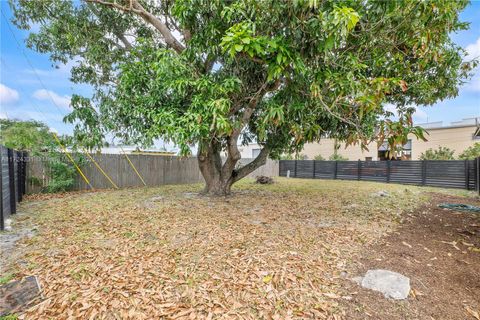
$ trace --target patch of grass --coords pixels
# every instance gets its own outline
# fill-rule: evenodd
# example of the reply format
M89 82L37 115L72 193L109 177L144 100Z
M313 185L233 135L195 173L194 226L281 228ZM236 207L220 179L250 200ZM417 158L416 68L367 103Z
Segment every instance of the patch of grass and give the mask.
M133 238L137 236L135 232L124 232L123 235L125 238Z
M15 273L7 273L7 274L1 277L0 278L0 285L2 285L6 284L12 280L14 279L15 275Z
M90 275L90 271L89 271L88 267L83 264L82 264L70 272L71 277L76 280L79 281L86 277Z
M13 314L13 315L0 316L0 320L18 320L18 316Z

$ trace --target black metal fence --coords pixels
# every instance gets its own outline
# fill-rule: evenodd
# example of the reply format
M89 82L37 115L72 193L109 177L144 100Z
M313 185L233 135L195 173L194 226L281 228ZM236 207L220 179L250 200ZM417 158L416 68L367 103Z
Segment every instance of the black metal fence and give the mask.
M446 161L438 160L406 161L328 161L306 160L281 160L279 166L279 175L301 178L359 180L431 186L455 188L461 188L469 190L479 190L479 158L473 160L450 160Z
M16 204L21 201L24 194L25 194L26 178L26 161L27 153L25 152L13 150L0 145L0 230L4 230L5 226L5 222L11 215L16 213Z

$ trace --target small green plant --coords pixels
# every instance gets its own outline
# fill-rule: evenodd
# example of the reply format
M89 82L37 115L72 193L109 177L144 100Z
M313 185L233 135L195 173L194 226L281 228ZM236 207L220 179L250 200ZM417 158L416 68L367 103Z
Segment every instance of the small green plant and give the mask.
M293 160L294 158L293 154L283 154L280 156L280 160Z
M284 154L280 156L280 160L307 160L308 158L308 156L304 154L300 154L296 153L298 154Z
M13 273L10 273L6 274L4 276L0 277L0 285L3 285L11 281L15 276L15 274Z
M3 316L0 316L0 320L18 320L18 316L13 314L9 315Z
M348 158L341 155L337 153L335 153L333 154L329 157L330 162L331 161L345 161L349 160Z
M440 146L438 149L434 149L430 148L420 155L419 159L422 160L454 160L454 150L449 149L448 147L444 147Z
M477 142L472 146L466 149L460 154L459 159L464 160L472 160L478 157L480 157L480 143Z
M77 175L77 171L75 167L63 152L60 152L58 145L56 143L52 143L48 148L47 155L48 161L45 163L49 173L50 180L45 188L45 192L50 193L71 191L75 183ZM85 164L85 158L77 153L73 150L69 155L73 158L77 165L81 166ZM63 138L62 145L68 145L68 138Z
M29 177L28 181L30 182L28 183L34 186L41 186L42 184L41 179L37 177L33 176L31 177Z
M79 267L74 270L71 271L70 274L72 278L78 281L90 275L90 271L85 265L81 264L80 263Z
M61 159L61 155L58 156L54 155L51 159L50 157L47 165L49 169L50 175L50 180L46 187L46 192L50 193L70 191L73 186L75 182L76 173L76 169L72 165L68 164L65 160Z
M326 159L321 155L319 154L315 156L314 159L315 160L325 161L324 160Z

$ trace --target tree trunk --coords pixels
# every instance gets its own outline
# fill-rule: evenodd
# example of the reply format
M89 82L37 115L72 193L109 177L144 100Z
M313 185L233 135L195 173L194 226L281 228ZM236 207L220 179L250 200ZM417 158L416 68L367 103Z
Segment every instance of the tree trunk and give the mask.
M205 182L204 194L215 196L225 196L230 194L232 185L246 176L265 163L268 155L268 148L263 148L256 159L240 168L236 168L236 165L240 159L240 154L231 155L227 149L227 159L223 162L220 155L221 150L218 145L211 143L210 145L202 150L199 150L198 159L199 167Z
M225 196L230 194L231 192L231 187L233 184L232 179L228 179L223 180L221 179L217 179L213 180L208 183L205 184L204 192L203 193L207 195L218 196Z

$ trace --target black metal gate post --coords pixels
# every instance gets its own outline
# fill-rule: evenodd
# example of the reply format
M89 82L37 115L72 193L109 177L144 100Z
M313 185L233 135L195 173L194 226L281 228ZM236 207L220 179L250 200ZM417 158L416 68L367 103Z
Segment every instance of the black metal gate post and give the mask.
M17 156L17 180L18 198L18 202L22 201L24 195L26 190L26 154L28 154L24 151L18 151L16 152Z
M469 160L465 160L464 162L465 172L465 187L468 191L469 189Z
M361 161L359 158L357 166L357 180L359 181L361 177Z
M480 157L477 157L475 160L475 181L476 191L478 191L480 195Z
M16 153L17 167L17 186L18 202L22 201L22 195L23 197L22 188L22 152L20 151L13 151Z
M337 179L338 163L338 161L335 161L334 172L334 179Z
M422 185L425 185L426 183L426 178L427 164L427 160L423 160L422 163Z
M11 210L11 214L15 214L16 212L16 194L15 181L14 158L13 151L12 149L8 149L8 157L7 155L8 162L9 176L10 206Z
M387 160L387 167L386 178L386 182L388 183L390 182L391 168L391 160Z
M315 164L316 160L313 160L313 171L312 178L315 179Z
M4 212L3 207L4 209L3 198L3 172L2 163L4 160L2 156L2 146L0 146L0 230L4 230L5 225L4 224Z

